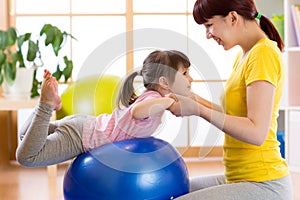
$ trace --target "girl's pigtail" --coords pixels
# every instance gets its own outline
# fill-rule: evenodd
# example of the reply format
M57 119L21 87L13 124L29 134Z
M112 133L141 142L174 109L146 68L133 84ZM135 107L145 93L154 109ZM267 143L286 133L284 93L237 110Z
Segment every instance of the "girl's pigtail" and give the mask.
M128 75L124 81L123 81L121 86L120 91L117 98L116 105L117 105L120 110L122 105L126 107L127 107L133 103L136 99L138 97L135 93L135 90L133 84L135 77L140 74L137 72L132 72L132 73Z

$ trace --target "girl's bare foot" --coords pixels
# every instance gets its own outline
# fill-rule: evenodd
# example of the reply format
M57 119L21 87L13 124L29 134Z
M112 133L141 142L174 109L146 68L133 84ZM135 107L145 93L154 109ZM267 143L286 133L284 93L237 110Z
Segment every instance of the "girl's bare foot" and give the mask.
M41 88L41 92L40 101L47 104L51 106L56 110L62 109L61 108L62 104L61 103L61 99L58 95L58 84L56 80L51 74L48 70L44 70L44 79Z

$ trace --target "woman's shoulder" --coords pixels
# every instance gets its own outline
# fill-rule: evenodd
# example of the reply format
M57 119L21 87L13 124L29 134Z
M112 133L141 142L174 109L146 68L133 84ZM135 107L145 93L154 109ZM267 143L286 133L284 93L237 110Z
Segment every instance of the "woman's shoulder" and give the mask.
M250 61L257 61L264 60L264 61L268 58L273 58L268 60L274 60L282 62L283 58L282 57L282 53L278 47L276 42L271 40L267 38L263 38L256 43L249 52L248 59Z
M277 54L281 54L281 53L278 47L277 48L277 43L274 41L267 38L263 38L261 39L254 45L252 49L251 48L252 53L258 53L256 52L263 53L268 53L266 54L273 52Z

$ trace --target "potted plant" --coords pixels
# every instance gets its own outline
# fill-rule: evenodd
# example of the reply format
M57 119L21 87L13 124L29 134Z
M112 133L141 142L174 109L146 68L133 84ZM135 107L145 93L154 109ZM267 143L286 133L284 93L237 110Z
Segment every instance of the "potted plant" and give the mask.
M73 62L66 56L60 56L59 53L65 41L68 37L75 38L67 32L62 31L55 26L50 24L46 24L41 28L38 39L33 39L32 34L30 32L20 35L14 27L10 27L7 31L0 30L0 86L3 86L4 93L8 93L10 91L4 91L12 88L13 92L23 87L26 83L30 82L29 88L31 98L39 95L38 89L41 83L37 80L36 75L37 69L44 65L42 52L41 51L41 45L51 46L55 57L57 60L57 64L56 71L52 74L59 81L63 76L66 83L72 73L73 67ZM25 69L32 72L29 72L29 78L25 78ZM59 61L63 57L64 65L63 70ZM15 85L20 82L21 86ZM23 78L19 81L17 80L21 77Z

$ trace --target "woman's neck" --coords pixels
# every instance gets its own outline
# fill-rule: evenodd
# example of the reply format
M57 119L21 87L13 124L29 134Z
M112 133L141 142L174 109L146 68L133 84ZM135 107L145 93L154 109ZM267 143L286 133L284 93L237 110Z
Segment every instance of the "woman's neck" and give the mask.
M267 38L266 34L264 32L256 22L257 21L246 21L245 28L243 32L244 38L240 41L242 41L240 45L243 50L243 54L246 55L255 44L260 40L264 38Z

